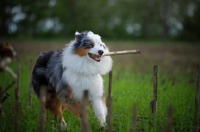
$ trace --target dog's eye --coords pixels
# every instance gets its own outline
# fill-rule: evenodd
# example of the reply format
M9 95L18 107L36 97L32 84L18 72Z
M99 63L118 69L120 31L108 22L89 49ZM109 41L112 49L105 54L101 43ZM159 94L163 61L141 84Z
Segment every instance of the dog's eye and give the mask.
M90 44L90 47L93 48L94 46L94 44Z
M99 45L102 47L102 44Z
M104 45L103 44L103 48L106 49L106 46Z

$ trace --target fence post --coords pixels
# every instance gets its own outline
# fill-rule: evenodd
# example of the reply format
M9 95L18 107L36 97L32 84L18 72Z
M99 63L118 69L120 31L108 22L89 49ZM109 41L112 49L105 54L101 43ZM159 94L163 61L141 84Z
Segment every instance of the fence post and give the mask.
M168 109L167 123L165 131L168 132L172 132L173 116L173 109L171 105Z
M41 86L40 89L40 97L39 95L40 103L40 121L39 128L39 132L44 132L44 128L45 122L44 124L45 120L45 107L46 97L46 93L45 86Z
M32 82L31 84L32 80L32 62L34 61L30 60L30 78L29 91L29 105L31 108L32 104Z
M153 115L153 119L157 118L156 117L157 111L157 77L158 65L154 65L153 70L153 99L150 104L151 106L152 111Z
M14 128L15 132L19 132L19 113L20 99L19 101L20 95L20 61L18 58L17 63L18 68L17 75L17 88L15 90L15 101L14 116Z
M108 96L107 104L108 108L108 118L107 122L108 126L108 132L112 132L112 126L113 128L112 123L112 71L110 71L109 74L109 81Z
M200 74L200 67L198 64L197 69L197 75L196 84L195 99L195 116L194 114L195 122L195 132L199 132L199 88Z
M89 127L88 118L87 109L88 103L88 99L89 91L87 90L85 90L83 96L82 106L81 110L82 120L81 119L82 127L82 132L89 132L90 131Z
M0 98L0 132L4 131L3 130L2 125L2 111L3 113L2 104L2 99ZM2 93L2 87L0 87L0 97L2 97L3 96Z
M132 132L136 132L137 130L137 107L135 103L133 106L133 121L132 128Z

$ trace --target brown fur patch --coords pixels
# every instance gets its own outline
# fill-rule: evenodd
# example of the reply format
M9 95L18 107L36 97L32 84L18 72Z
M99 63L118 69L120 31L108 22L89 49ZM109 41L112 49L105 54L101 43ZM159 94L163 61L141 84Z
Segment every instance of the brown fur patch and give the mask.
M64 88L59 91L58 91L57 95L58 97L61 101L64 108L65 108L76 115L76 116L81 117L81 103L76 101L74 98L73 92L71 87L69 86L66 88Z
M81 57L86 56L88 53L89 49L82 48L78 48L78 50L77 48L75 53Z
M76 104L72 105L67 103L63 103L63 107L65 108L74 114L79 117L81 117L81 104L77 102Z
M74 97L73 92L71 88L72 87L66 87L68 88L64 88L57 93L56 92L55 90L48 92L47 93L46 97L46 101L45 105L46 109L50 110L51 113L56 115L59 116L59 117L60 122L63 118L64 120L63 113L63 109L66 109L74 114L79 117L81 117L81 103L74 100Z
M54 90L53 92L49 93L47 91L46 101L45 105L46 109L50 110L51 113L59 116L60 118L60 122L63 118L62 111L63 109L61 101L57 98L56 93Z
M89 42L94 45L95 44L94 41Z

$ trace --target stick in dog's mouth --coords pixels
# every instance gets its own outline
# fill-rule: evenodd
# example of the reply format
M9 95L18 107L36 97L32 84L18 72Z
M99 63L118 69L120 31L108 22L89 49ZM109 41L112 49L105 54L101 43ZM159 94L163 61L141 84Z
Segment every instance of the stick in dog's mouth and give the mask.
M135 50L131 50L119 51L110 52L103 55L104 56L112 56L117 55L130 54L140 54L140 50L136 49Z

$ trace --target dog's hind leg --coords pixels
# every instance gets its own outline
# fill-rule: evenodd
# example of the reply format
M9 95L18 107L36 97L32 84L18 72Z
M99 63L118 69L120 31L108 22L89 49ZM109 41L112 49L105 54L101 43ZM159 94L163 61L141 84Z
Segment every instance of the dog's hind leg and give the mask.
M57 98L55 93L53 92L54 93L50 93L48 97L47 95L46 105L46 109L49 109L51 113L56 115L59 116L59 119L61 130L63 130L63 131L67 129L67 124L64 119L63 114L63 107L61 101Z
M103 98L98 98L100 99L97 99L93 101L92 100L92 105L96 116L100 123L100 128L103 129L106 122L107 109Z

